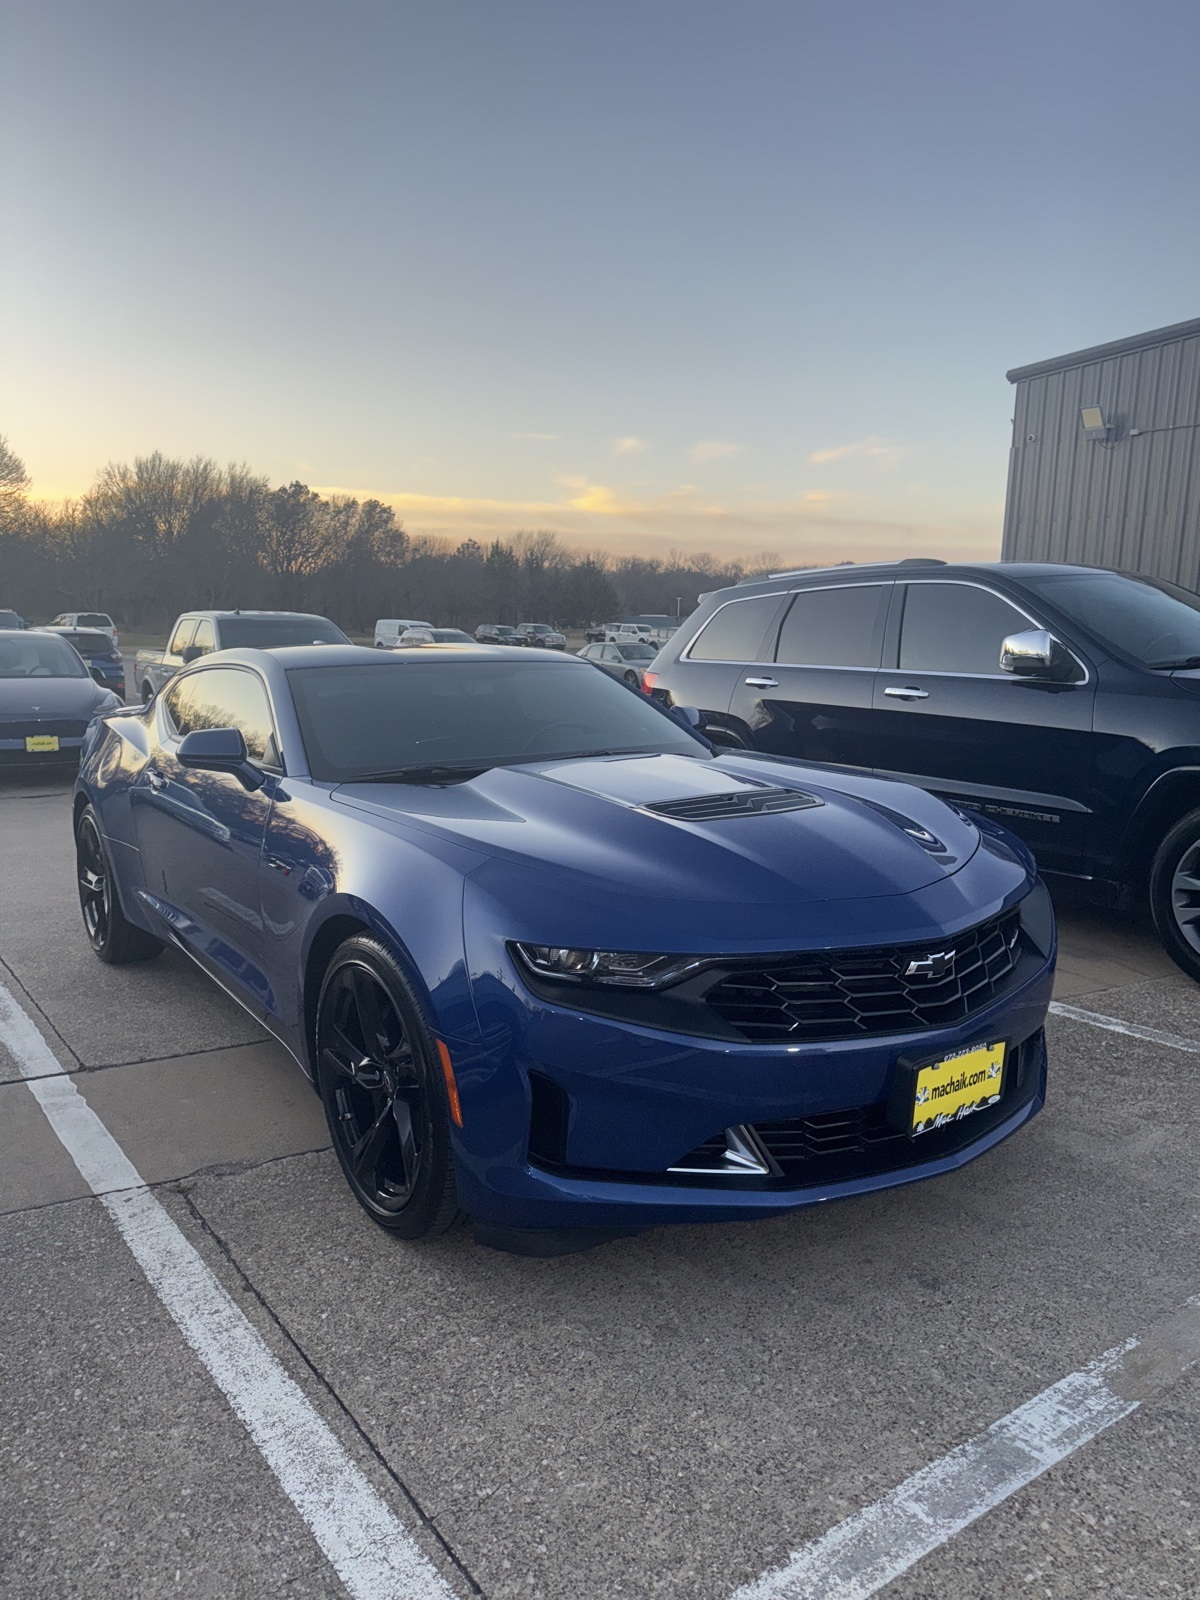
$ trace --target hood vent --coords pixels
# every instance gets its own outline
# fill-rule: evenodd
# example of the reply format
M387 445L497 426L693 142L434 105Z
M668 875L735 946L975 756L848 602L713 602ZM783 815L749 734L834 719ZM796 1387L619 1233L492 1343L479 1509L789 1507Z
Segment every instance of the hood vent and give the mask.
M734 817L808 809L825 803L813 795L802 791L783 788L762 786L751 789L645 804L643 809L658 815L681 821L702 822Z

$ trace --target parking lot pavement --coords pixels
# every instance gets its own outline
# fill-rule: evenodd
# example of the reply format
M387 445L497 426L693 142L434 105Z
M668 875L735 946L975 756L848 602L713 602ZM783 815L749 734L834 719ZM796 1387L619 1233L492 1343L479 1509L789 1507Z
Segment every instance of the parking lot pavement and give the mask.
M649 1232L584 1255L540 1262L492 1254L461 1233L409 1247L376 1231L353 1205L328 1148L317 1103L281 1050L177 958L113 973L83 950L74 897L65 786L0 789L0 979L271 1353L436 1567L441 1593L538 1600L639 1596L721 1600L1098 1356L1177 1312L1200 1288L1195 1150L1200 1139L1200 1060L1186 1049L1080 1018L1078 1013L1200 1043L1200 991L1165 962L1144 927L1064 903L1062 1003L1076 1010L1050 1019L1051 1087L1048 1109L1017 1137L951 1177L766 1223ZM194 1354L34 1101L18 1060L0 1045L0 1234L5 1398L15 1421L0 1440L0 1597L51 1600L63 1595L342 1596L347 1590L201 1360ZM973 1597L1196 1595L1200 1590L1196 1442L1200 1376L1189 1371L919 1561L884 1592L907 1600Z

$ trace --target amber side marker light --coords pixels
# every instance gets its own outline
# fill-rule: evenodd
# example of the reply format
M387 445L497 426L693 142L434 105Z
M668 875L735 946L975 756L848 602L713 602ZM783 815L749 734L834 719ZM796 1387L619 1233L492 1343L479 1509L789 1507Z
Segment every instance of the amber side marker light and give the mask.
M437 1048L447 1092L451 1117L456 1126L463 1127L463 1119L455 1077L450 1055L446 1044L438 1039Z

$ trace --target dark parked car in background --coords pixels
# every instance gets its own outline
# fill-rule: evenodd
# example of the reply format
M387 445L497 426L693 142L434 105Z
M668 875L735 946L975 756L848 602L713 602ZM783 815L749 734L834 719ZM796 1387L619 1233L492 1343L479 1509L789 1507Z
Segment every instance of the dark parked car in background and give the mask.
M527 646L565 650L566 640L563 634L544 623L521 623L516 630Z
M40 766L76 766L87 728L94 716L120 708L121 702L113 692L95 681L77 651L58 634L40 630L0 631L0 769Z
M590 643L576 653L579 657L592 662L608 673L619 678L629 686L642 688L642 673L656 657L656 651L648 645L637 643Z
M113 691L123 700L126 692L124 660L110 636L105 632L50 625L44 630L60 636L77 651L88 667L94 679Z
M660 654L646 681L651 693L665 704L698 708L710 738L723 743L818 765L905 779L960 805L1000 819L1030 843L1043 870L1084 881L1118 903L1147 892L1158 935L1181 969L1200 979L1200 596L1158 580L1105 569L1032 563L957 565L918 558L891 565L786 572L710 594Z
M513 626L497 624L481 624L475 631L476 642L512 646L525 646L526 640Z
M24 619L16 611L9 609L0 609L0 630L24 630L27 625Z

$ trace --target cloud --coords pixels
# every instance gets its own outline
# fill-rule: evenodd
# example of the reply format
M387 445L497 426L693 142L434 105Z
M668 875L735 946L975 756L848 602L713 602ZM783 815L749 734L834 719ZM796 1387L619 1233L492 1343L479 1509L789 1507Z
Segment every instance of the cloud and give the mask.
M801 497L803 504L814 506L823 506L853 497L847 491L829 490L812 490L804 493Z
M778 552L773 567L852 561L889 560L913 554L939 555L949 559L997 560L1000 540L1000 517L965 512L944 522L891 518L885 513L851 515L832 502L798 496L782 502L750 496L718 500L694 484L641 496L578 475L561 479L558 498L527 500L453 496L313 484L321 495L342 494L380 499L394 509L411 535L429 534L457 541L472 536L484 541L526 528L553 528L567 545L587 552L602 548L613 555L669 556L672 550L706 553L753 562L763 550Z
M883 468L895 466L909 454L907 448L895 442L872 435L856 441L814 451L809 458L812 464L820 465L849 458L865 459L877 467Z
M560 439L561 435L555 433L541 432L516 432L508 435L513 438L536 442L552 442Z
M718 439L701 441L692 446L689 455L698 462L710 462L742 452L745 446L731 441Z
M641 453L650 448L649 442L634 436L625 436L612 439L611 447L613 455L621 455Z

